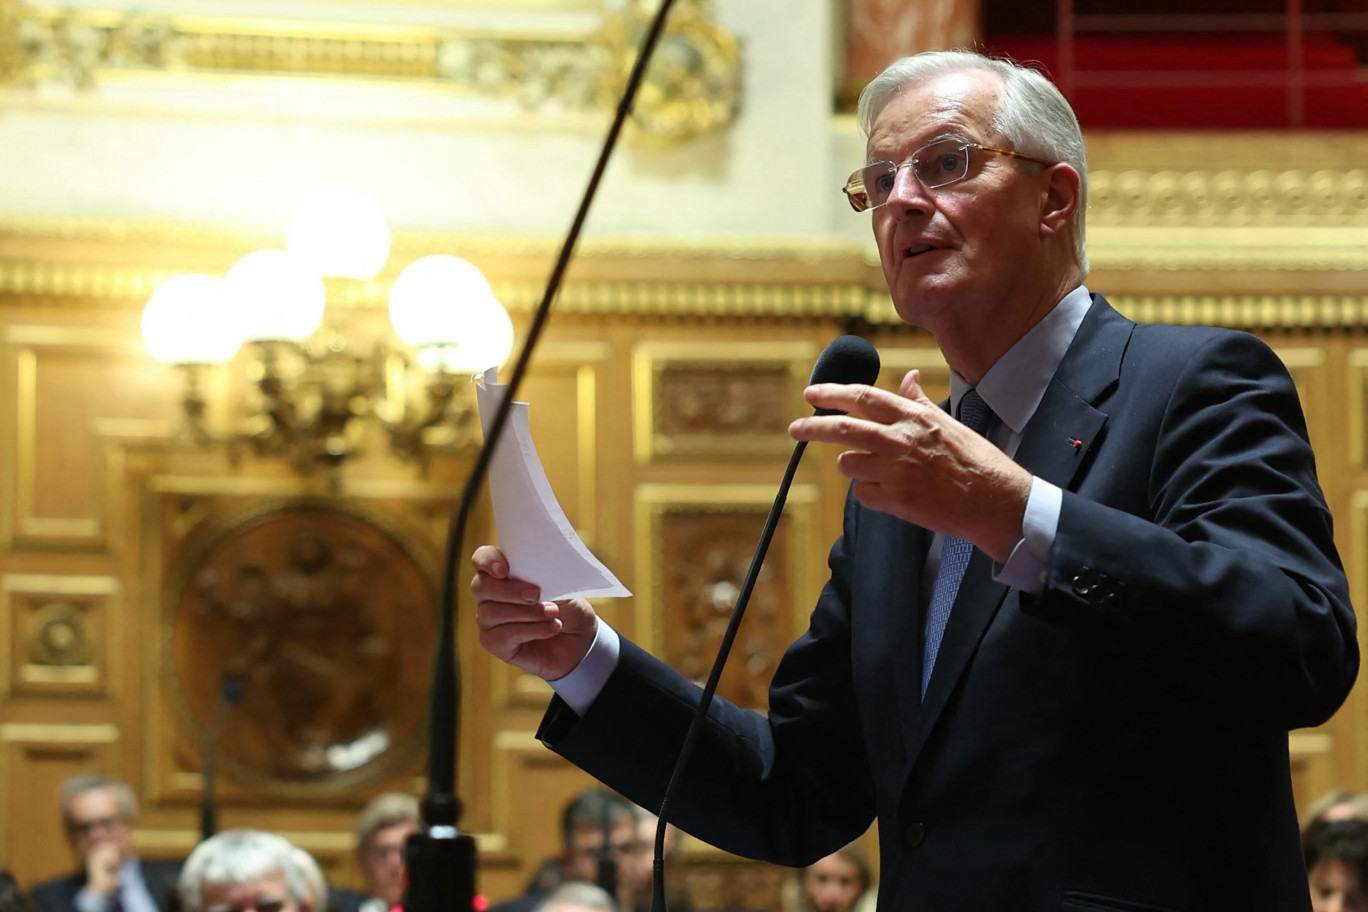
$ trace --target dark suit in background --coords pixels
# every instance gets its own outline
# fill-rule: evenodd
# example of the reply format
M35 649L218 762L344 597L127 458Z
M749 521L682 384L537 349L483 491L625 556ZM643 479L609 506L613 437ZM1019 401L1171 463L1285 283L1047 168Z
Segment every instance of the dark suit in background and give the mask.
M159 912L175 912L178 905L176 901L176 886L181 863L176 862L153 860L138 860L137 865L149 892ZM31 891L31 896L45 912L78 912L75 904L76 896L86 884L86 873L80 872L37 884Z

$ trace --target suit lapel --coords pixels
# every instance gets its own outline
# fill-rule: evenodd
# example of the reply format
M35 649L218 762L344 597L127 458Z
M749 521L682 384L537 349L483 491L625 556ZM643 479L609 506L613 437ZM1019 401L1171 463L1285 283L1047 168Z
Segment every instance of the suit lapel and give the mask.
M922 632L924 621L924 608L921 597L923 571L931 535L924 529L889 517L892 521L880 542L887 541L889 546L884 552L891 564L885 568L886 585L878 596L887 606L888 628L883 632L894 641L893 664L896 693L904 743L910 754L920 728L920 683L922 659Z
M1118 381L1121 357L1135 324L1116 313L1101 297L1095 294L1093 304L1022 436L1014 459L1031 473L1066 490L1075 489L1106 424L1107 414L1091 405ZM908 737L909 757L914 759L939 716L1010 588L992 579L992 561L975 548L956 598L925 698ZM908 663L920 676L920 639L922 612L917 611L917 660ZM920 685L919 676L911 681L911 698L915 703ZM903 699L908 699L906 675L898 676Z

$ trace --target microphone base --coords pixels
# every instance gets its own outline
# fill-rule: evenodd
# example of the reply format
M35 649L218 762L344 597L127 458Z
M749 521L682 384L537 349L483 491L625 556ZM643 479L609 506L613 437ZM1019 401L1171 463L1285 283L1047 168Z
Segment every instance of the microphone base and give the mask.
M476 852L475 840L471 836L457 833L454 827L437 826L411 836L406 845L407 885L402 903L404 912L466 912L475 908L476 893L475 886Z

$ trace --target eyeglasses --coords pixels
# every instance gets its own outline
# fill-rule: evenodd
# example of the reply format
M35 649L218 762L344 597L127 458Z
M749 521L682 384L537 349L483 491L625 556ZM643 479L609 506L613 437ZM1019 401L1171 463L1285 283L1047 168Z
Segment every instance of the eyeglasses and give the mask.
M629 843L609 843L606 853L602 845L592 846L578 846L573 849L575 854L584 857L597 857L607 853L616 858L624 858L640 850L642 843L638 842Z
M242 905L235 905L228 903L215 904L206 908L203 912L281 912L287 904L286 898L264 898L253 903Z
M67 821L67 830L74 835L86 836L97 830L111 830L128 822L127 818L120 816L99 818L87 821Z
M406 854L406 849L404 845L375 844L370 846L366 849L366 854L370 857L377 860L388 860L392 858L398 858L402 860Z
M878 208L886 203L896 183L898 173L902 167L910 165L918 181L927 190L939 188L965 179L969 175L970 160L969 149L1003 155L1045 165L1050 163L1015 151L986 146L962 139L950 138L933 142L915 151L910 159L900 164L888 161L874 162L852 173L843 189L853 209L858 212Z

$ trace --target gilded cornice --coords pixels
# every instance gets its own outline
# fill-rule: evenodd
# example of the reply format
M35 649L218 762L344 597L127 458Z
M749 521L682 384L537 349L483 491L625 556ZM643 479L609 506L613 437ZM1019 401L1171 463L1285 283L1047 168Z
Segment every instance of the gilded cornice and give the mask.
M58 85L88 91L116 72L333 77L441 87L458 94L514 100L519 110L551 118L612 110L633 64L651 4L632 0L621 10L590 17L598 26L571 33L562 28L428 26L325 19L294 20L260 15L218 16L26 5L15 0L0 0L0 84L27 90ZM731 123L740 105L741 53L739 41L714 20L710 0L678 0L634 109L632 132L640 138L673 141L716 130Z
M1359 327L1368 323L1368 175L1358 168L1324 167L1279 171L1256 167L1179 173L1171 169L1103 168L1093 173L1089 215L1090 285L1105 292L1132 317L1184 323L1219 323L1253 328L1305 326ZM590 238L581 243L557 305L561 312L589 315L852 319L890 325L897 322L869 244L838 238L702 238ZM238 255L282 240L257 231L182 225L59 219L0 219L0 298L53 306L139 306L160 278L180 271L224 272ZM528 313L539 301L561 240L547 237L399 233L395 238L390 268L373 283L353 285L335 304L344 307L382 307L389 282L403 265L429 252L457 253L482 268L511 312Z
M1135 169L1092 171L1089 182L1089 220L1092 225L1215 227L1368 226L1368 173L1361 169L1339 170L1290 170L1152 171Z

